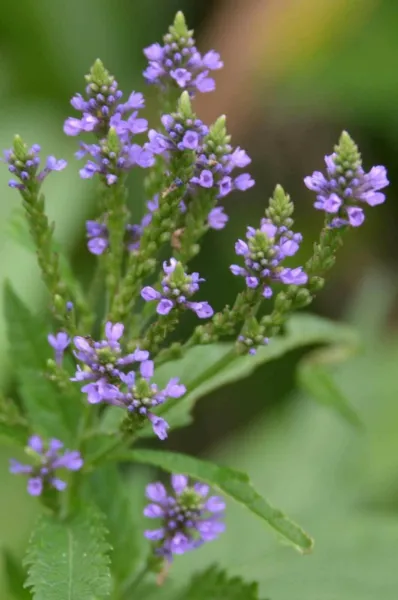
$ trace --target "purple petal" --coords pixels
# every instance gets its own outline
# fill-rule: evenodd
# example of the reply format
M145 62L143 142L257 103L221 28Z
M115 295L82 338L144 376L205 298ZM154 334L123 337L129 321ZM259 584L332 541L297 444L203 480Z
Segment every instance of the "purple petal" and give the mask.
M164 511L162 507L157 504L150 504L145 507L145 508L143 512L144 516L150 518L158 518L164 516Z
M210 488L207 484L204 484L199 482L194 484L194 490L204 498L208 495Z
M213 229L220 230L224 228L229 218L224 212L224 207L216 207L211 210L208 216L208 226Z
M208 302L190 302L186 305L193 310L199 318L208 318L214 315L214 311Z
M205 505L206 510L210 512L216 513L225 511L226 505L226 504L224 500L220 497L214 496L210 496L212 497L209 497Z
M122 337L124 329L124 325L122 323L118 323L112 324L112 322L107 322L105 328L105 335L109 342L116 342Z
M249 252L249 248L247 244L247 243L240 239L235 243L235 251L237 255L247 255Z
M162 503L160 504L165 503L167 499L167 493L165 488L163 484L159 482L151 483L151 484L147 485L146 490L146 497L154 502Z
M31 478L28 480L27 489L28 493L32 496L40 496L43 490L43 482L41 478L39 477L34 477L36 478Z
M34 435L30 437L28 441L28 445L31 449L39 454L43 453L43 442L39 435Z
M168 383L165 389L165 392L168 397L177 398L181 397L182 396L186 393L186 388L183 384L179 384L179 378L172 378Z
M161 299L157 306L156 311L158 314L163 315L167 315L173 309L174 305L174 303L170 300L164 298L162 299Z
M63 491L67 486L67 483L57 478L52 478L50 481L51 485L56 489L59 491Z
M163 419L151 413L147 415L152 424L153 430L155 434L159 437L159 439L163 440L167 438L167 431L169 427L168 423Z
M10 465L9 469L10 473L15 474L27 474L32 472L33 468L29 465L25 465L14 459L10 459Z
M189 478L184 475L172 475L171 479L171 483L173 488L177 495L179 495L185 490L188 485L188 479Z
M151 360L146 360L140 363L140 372L142 377L146 379L151 379L149 378L153 377L154 371L154 362Z
M96 237L89 240L87 245L90 252L95 255L101 255L107 248L109 244L108 240L103 238L97 237Z
M144 536L148 539L152 541L158 541L164 538L165 534L165 531L162 527L161 529L153 530L147 530L144 532Z
M161 298L161 294L152 287L148 286L145 286L141 291L141 297L146 301L152 301Z
M235 178L234 183L235 188L239 190L244 191L254 186L255 182L253 178L248 174L244 173Z
M350 206L346 209L347 211L348 219L351 226L356 227L361 226L365 219L365 217L364 213L362 209L357 207Z

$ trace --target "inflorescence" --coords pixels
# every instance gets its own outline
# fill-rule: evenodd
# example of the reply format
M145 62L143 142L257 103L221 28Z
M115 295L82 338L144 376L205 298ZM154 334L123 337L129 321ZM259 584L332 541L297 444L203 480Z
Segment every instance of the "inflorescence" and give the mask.
M171 563L174 554L183 554L200 546L205 542L214 540L226 529L223 520L225 503L221 497L215 496L208 497L210 486L200 483L189 485L187 476L174 474L171 478L172 491L170 495L164 485L160 482L148 484L146 494L151 503L144 509L144 515L149 518L160 520L160 528L145 531L145 535L154 545L155 553L166 558Z
M116 80L97 59L87 76L85 95L76 94L70 102L80 116L67 118L63 127L68 136L92 135L92 144L82 140L75 157L87 160L79 172L82 179L98 177L103 189L99 216L86 222L87 244L90 254L102 255L99 273L105 272L107 314L104 339L97 341L87 334L95 320L93 314L86 329L79 320L80 305L60 281L57 254L53 252L52 228L45 215L41 185L48 173L65 169L66 161L49 156L40 171L39 145L28 146L16 135L13 147L5 152L5 161L14 177L8 184L21 192L45 281L53 297L53 310L61 324L58 333L47 336L55 355L53 379L63 374L62 385L78 382L90 405L101 404L98 419L111 406L125 410L125 420L119 430L122 438L149 423L158 439L165 440L169 427L159 406L182 397L187 389L175 376L161 386L156 383L155 360L178 356L194 343L208 343L222 336L236 336L236 352L253 354L279 332L290 312L307 305L322 286L324 272L333 265L344 230L361 225L365 218L364 207L384 203L385 195L379 191L388 185L386 169L379 165L365 173L358 147L345 131L331 155L325 157L326 174L317 171L303 181L316 195L315 208L326 213L325 223L311 259L304 266L290 266L290 260L298 253L303 235L293 232L293 203L281 187L277 186L258 228L247 227L246 241L239 239L234 247L243 264L231 264L231 274L244 277L246 285L233 305L215 314L208 301L191 301L204 279L196 272L188 273L186 264L198 251L200 239L207 229L221 230L229 219L219 202L235 190L246 191L256 183L249 172L236 174L236 170L246 168L252 161L244 149L232 147L224 115L209 127L193 113L190 99L198 92L214 91L215 81L210 74L224 65L214 49L201 56L180 12L161 44L155 43L143 50L149 62L143 74L147 82L160 87L162 102L161 128L148 130L148 122L139 112L146 107L143 94L133 91L124 103ZM209 487L201 483L190 484L184 475L172 475L170 494L161 482L148 485L147 496L151 502L144 510L145 517L161 520L158 528L144 532L153 545L155 554L170 562L174 554L182 554L216 538L224 530L223 515L226 503L217 496L209 496ZM80 451L65 450L62 441L31 436L27 449L32 465L11 461L10 472L28 475L28 493L37 496L64 490L67 484L57 476L60 469L76 471L84 466ZM131 224L126 203L125 177L134 167L150 170L145 182L148 209L138 224ZM185 310L193 311L199 319L210 319L198 327L185 346L179 343L167 347L166 340ZM157 283L146 285L154 273L163 243L170 243L171 257L163 262L163 270ZM77 365L73 378L62 360L71 345ZM145 301L141 323L134 324L132 309L139 296ZM272 313L262 318L257 315L262 299L274 299ZM117 316L121 302L123 318Z

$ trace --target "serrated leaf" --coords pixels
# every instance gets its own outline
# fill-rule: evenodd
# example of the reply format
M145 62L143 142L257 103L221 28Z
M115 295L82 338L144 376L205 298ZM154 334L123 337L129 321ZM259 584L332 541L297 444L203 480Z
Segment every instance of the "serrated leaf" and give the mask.
M79 425L79 421L84 409L82 398L77 388L71 386L62 392L56 385L45 377L43 373L29 369L21 369L19 373L19 384L18 389L30 423L34 431L47 437L56 437L68 445L74 443Z
M129 492L131 491L116 466L107 465L93 473L88 482L90 495L106 517L106 523L109 534L109 541L112 547L112 563L111 568L117 587L132 577L147 548L143 534L144 524L141 517L144 506L144 495L140 502L133 498ZM139 483L142 478L138 478Z
M207 394L221 387L247 377L262 364L276 359L297 348L318 344L336 345L353 350L359 344L356 334L350 327L313 315L303 314L293 316L288 322L285 334L272 340L268 346L259 349L256 355L236 356L233 352L234 345L230 343L221 343L192 347L182 358L160 366L156 371L156 382L161 386L165 386L171 377L180 377L181 381L187 388L187 394L180 399L169 399L156 413L165 417L171 427L186 426L191 420L190 414L197 400ZM152 434L148 428L140 432L141 436Z
M313 541L298 525L293 522L280 510L273 507L255 490L248 476L244 473L203 460L182 454L163 451L145 450L131 450L119 454L115 454L110 457L112 460L131 461L146 464L150 464L163 469L171 473L181 473L203 482L208 483L244 506L267 523L300 551L305 552L312 551Z
M258 583L247 583L238 577L229 578L225 571L221 570L216 564L202 572L194 575L191 582L178 599L181 600L259 600Z
M68 520L62 521L53 516L43 516L39 521L30 540L28 551L24 563L28 568L28 577L26 586L32 589L34 600L102 600L108 598L111 590L111 576L109 566L109 557L110 547L106 540L107 532L104 525L104 516L94 506L88 506Z
M10 349L11 360L15 369L21 366L29 365L29 368L43 369L49 356L49 348L43 325L30 311L14 291L9 283L6 283L4 290L4 306Z
M21 563L9 549L2 549L2 554L4 570L5 580L9 594L16 600L31 600L32 596L28 590L24 588L24 583L26 579L26 573Z

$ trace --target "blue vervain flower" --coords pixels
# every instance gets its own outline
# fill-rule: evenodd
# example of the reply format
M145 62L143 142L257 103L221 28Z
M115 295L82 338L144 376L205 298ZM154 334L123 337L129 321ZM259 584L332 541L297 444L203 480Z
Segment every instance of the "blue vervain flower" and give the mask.
M209 92L215 90L215 80L209 76L209 72L223 68L223 64L218 53L212 50L202 56L197 49L192 34L187 28L182 13L178 13L174 23L169 29L169 33L164 36L162 45L155 43L144 49L144 53L149 63L143 74L148 84L154 84L165 90L170 85L189 92L191 97L198 92Z
M381 204L385 201L385 194L379 191L389 184L385 167L381 166L375 166L367 173L363 170L361 157L357 147L347 132L343 132L334 153L325 157L326 169L326 176L322 172L316 171L310 176L305 177L304 182L308 189L316 192L315 208L335 217L330 218L329 226L337 228L347 226L358 227L364 222L365 218L363 207L367 205L372 207Z
M301 234L294 233L285 226L275 226L270 219L263 218L260 228L256 230L252 227L248 227L246 237L248 241L238 240L235 245L235 251L238 256L243 256L245 265L244 267L235 264L230 267L232 274L240 276L244 276L248 287L254 289L263 286L262 295L266 298L270 298L273 294L271 283L277 281L287 284L302 285L306 283L308 278L302 267L288 268L281 266L282 261L287 257L291 257L298 251L302 238Z
M57 364L61 367L65 349L69 346L70 342L69 336L64 332L60 332L55 335L51 334L48 335L48 341L50 345L54 348L55 354L55 359Z
M183 554L200 546L204 543L215 539L226 529L223 520L225 508L225 501L219 496L208 496L210 490L208 485L197 483L190 485L186 476L182 475L173 475L171 479L172 491L170 495L161 482L149 484L146 489L146 495L151 502L144 510L144 515L149 518L161 520L160 528L145 531L145 537L154 543L155 553L171 562L174 554Z
M163 264L164 276L161 283L162 291L160 292L149 286L144 287L141 292L142 298L146 301L158 301L156 310L159 315L168 315L172 310L185 309L189 309L196 313L199 318L208 318L212 316L214 312L208 302L192 302L188 300L199 288L199 284L204 281L196 272L189 275L185 273L182 264L172 257L168 264L165 260Z
M14 474L24 474L29 476L27 487L28 493L33 496L40 496L46 488L54 488L62 492L66 488L67 483L57 477L57 470L62 469L73 471L81 470L83 463L83 459L78 451L63 450L64 446L62 442L56 439L50 439L48 444L43 441L41 437L37 435L33 435L28 442L27 452L32 459L33 465L25 465L14 459L10 459L10 472Z

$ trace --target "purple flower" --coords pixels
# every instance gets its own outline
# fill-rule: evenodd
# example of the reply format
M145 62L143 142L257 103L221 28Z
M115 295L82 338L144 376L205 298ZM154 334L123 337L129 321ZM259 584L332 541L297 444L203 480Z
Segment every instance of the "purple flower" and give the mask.
M147 120L138 117L138 110L144 107L144 99L141 93L132 92L125 104L121 100L123 92L119 90L117 82L102 65L101 61L97 60L86 78L88 84L86 88L86 99L78 93L71 99L71 104L74 109L81 113L81 118L69 117L64 124L64 132L70 136L76 136L86 132L94 132L101 138L106 137L110 127L114 127L121 140L126 143L131 142L131 136L147 130Z
M135 143L123 142L115 128L111 127L107 138L102 140L99 144L87 144L81 143L78 157L90 155L91 157L79 172L81 178L88 179L97 174L101 175L105 180L108 186L114 185L118 180L120 176L123 172L130 171L135 165L144 168L151 167L154 163L154 157L152 151L148 147L144 148Z
M146 489L146 494L150 502L144 509L144 517L160 520L159 526L155 529L145 531L145 537L153 543L155 553L171 562L174 554L181 554L199 547L204 543L216 539L225 529L223 519L226 506L224 500L217 496L209 496L209 486L201 483L189 484L188 478L184 475L172 475L171 480L172 493L168 492L161 482L149 484Z
M58 160L53 156L48 156L43 170L39 171L40 159L39 154L41 149L38 144L34 144L30 148L23 142L19 136L15 136L13 148L8 150L4 151L4 160L8 165L9 172L20 181L12 179L9 182L9 186L24 191L32 184L40 184L50 172L63 170L67 165L66 161L62 159Z
M229 218L224 212L224 208L220 206L211 210L208 216L208 226L212 229L219 230L224 228Z
M308 278L302 267L293 268L286 268L281 266L282 261L287 257L295 255L299 248L302 238L301 234L294 233L285 226L277 226L269 219L264 218L261 222L260 229L256 230L248 226L246 237L248 241L238 240L235 245L236 254L243 257L245 266L231 265L230 270L235 275L245 277L246 285L250 288L254 289L261 285L264 298L270 298L272 294L271 282L278 281L285 284L302 285L306 283Z
M144 53L149 62L143 73L147 83L156 85L163 89L174 85L181 89L187 89L191 97L197 92L207 92L215 90L215 80L209 76L209 72L222 68L223 64L218 53L213 50L209 51L203 57L197 50L192 34L187 28L182 13L178 13L174 25L170 27L169 32L163 37L164 46L157 43L151 45L144 49Z
M108 402L116 406L126 409L131 416L139 419L141 422L147 419L149 420L156 436L163 440L167 438L168 423L162 418L152 412L158 406L166 402L168 398L179 398L185 394L186 390L185 386L179 383L179 378L172 378L164 389L159 389L157 385L151 381L154 373L154 363L150 360L143 360L140 364L138 373L131 371L126 374L122 373L120 375L122 385L119 385L118 394L112 396Z
M197 150L197 157L194 176L191 178L190 183L192 187L213 188L217 191L217 198L223 198L235 190L245 191L253 186L255 182L251 176L247 173L243 173L234 178L232 176L233 171L237 168L241 168L247 166L251 161L246 152L238 147L234 151L228 141L221 143L219 139L213 139L213 136L217 135L211 128L209 133L204 139L202 144ZM225 140L229 140L226 135Z
M64 332L60 332L55 335L51 334L48 335L48 341L50 345L54 348L55 352L55 357L56 363L60 366L62 365L63 355L65 350L70 343L70 339L68 335Z
M58 478L56 471L63 468L72 471L76 471L81 469L83 465L83 459L78 451L63 450L64 446L63 443L56 439L50 439L47 445L38 435L33 435L28 442L28 453L33 463L32 465L24 465L13 459L10 460L10 472L14 474L24 474L29 476L27 487L28 493L33 496L40 496L44 490L52 487L62 492L67 486L66 482Z
M113 324L108 321L105 328L105 340L96 342L89 338L76 336L73 341L75 349L74 354L78 361L83 362L84 369L79 366L72 381L83 382L82 392L86 393L88 402L94 404L104 401L111 403L119 397L119 386L122 381L123 370L124 366L142 362L148 359L149 353L138 348L132 353L124 355L119 341L123 335L124 325L120 323Z
M314 208L336 216L329 219L329 226L338 228L346 226L359 227L365 219L363 208L366 204L370 206L375 206L385 201L385 194L379 191L389 184L385 167L381 166L373 167L368 173L364 172L360 155L357 147L347 132L343 132L333 154L325 157L326 169L326 174L316 171L310 176L305 177L304 182L307 188L317 193Z
M97 255L101 255L105 251L109 244L108 235L108 230L106 225L96 222L97 221L88 220L86 223L86 231L88 239L88 248L91 253Z
M189 150L198 151L201 147L204 138L209 131L207 126L199 119L187 118L179 112L176 113L163 115L161 119L165 132L164 134L151 129L148 133L149 142L144 146L148 151L154 154L163 154L166 158L169 152Z
M144 287L141 292L141 297L146 301L157 301L157 313L163 316L169 314L172 310L185 309L193 310L199 318L208 318L212 316L214 311L207 302L192 302L188 300L199 288L199 284L205 280L196 273L189 275L185 273L182 264L171 258L169 263L163 262L163 268L165 275L161 282L162 290L161 292L150 286Z

